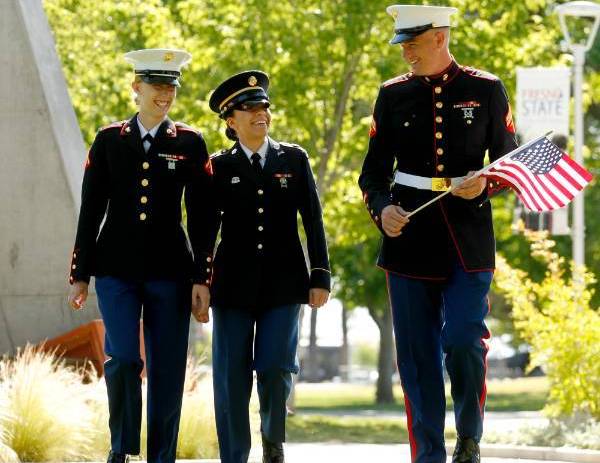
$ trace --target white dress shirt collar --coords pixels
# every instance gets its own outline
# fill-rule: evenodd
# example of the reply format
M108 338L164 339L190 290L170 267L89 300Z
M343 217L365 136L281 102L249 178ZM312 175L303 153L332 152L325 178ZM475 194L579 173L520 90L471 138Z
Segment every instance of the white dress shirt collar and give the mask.
M269 147L268 138L267 139L266 137L264 142L261 146L256 152L261 156L261 158L260 163L263 168L266 160L266 155ZM249 161L252 162L251 157L254 152L240 142L240 146L246 155Z

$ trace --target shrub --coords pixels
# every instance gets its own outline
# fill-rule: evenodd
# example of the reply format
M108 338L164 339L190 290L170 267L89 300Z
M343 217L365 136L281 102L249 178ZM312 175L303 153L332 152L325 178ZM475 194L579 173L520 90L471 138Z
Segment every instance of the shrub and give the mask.
M584 269L571 264L569 273L563 258L553 251L554 244L544 232L523 231L531 244L532 256L546 265L545 275L540 282L533 281L523 270L513 268L499 255L495 283L497 287L512 305L512 313L516 328L532 349L530 368L542 365L548 376L550 385L549 400L544 410L551 416L573 416L579 413L587 413L596 420L600 419L600 356L600 314L590 306L592 293L589 287L594 281L593 276Z
M0 393L2 409L0 413L0 424L5 432L5 444L9 447L24 461L71 461L93 458L92 437L96 431L92 425L92 415L86 403L86 386L82 384L82 377L80 373L64 366L62 361L49 354L38 352L31 346L27 346L24 350L20 351L14 360L4 359L0 362Z
M83 371L67 367L64 362L50 354L37 351L29 345L12 360L5 358L0 361L0 462L7 463L22 461L75 461L104 460L110 447L110 438L108 426L108 409L105 383L103 378L89 382L89 377ZM199 363L189 361L187 372L179 437L177 458L217 458L218 448L214 418L211 379ZM145 450L145 423L143 424L142 449Z

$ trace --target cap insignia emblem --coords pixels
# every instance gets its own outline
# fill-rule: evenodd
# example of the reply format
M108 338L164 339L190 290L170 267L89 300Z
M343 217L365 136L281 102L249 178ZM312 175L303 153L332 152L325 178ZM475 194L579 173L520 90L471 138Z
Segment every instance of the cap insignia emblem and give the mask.
M248 80L249 85L252 86L256 86L257 82L257 78L253 75L251 75Z
M164 55L164 59L163 57L164 62L169 62L173 60L174 58L174 54L171 52L166 52Z

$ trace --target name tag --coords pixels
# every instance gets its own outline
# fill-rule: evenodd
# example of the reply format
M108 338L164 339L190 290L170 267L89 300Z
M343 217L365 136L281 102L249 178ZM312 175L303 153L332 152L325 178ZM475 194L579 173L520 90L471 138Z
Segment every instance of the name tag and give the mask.
M168 169L171 170L175 170L176 167L176 163L180 161L185 160L189 157L188 156L180 154L168 153L159 153L158 156L159 157L168 161Z

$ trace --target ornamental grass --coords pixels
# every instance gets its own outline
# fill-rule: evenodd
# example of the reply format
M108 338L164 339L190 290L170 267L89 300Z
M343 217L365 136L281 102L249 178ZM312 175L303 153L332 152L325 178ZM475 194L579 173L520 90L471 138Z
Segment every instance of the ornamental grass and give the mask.
M104 461L110 447L110 437L108 427L108 408L104 378L91 381L89 375L82 370L67 366L64 361L49 353L45 353L28 346L11 359L6 357L0 360L0 463L31 462ZM211 376L198 361L188 360L177 454L177 459L218 458L218 448L214 418ZM145 451L145 395L146 384L144 380L143 384L144 406L144 418L142 438L142 451Z

